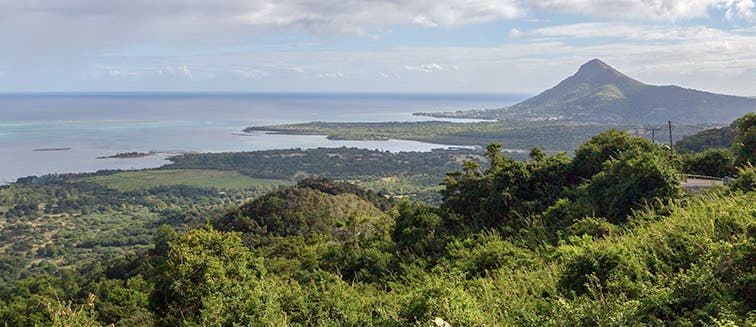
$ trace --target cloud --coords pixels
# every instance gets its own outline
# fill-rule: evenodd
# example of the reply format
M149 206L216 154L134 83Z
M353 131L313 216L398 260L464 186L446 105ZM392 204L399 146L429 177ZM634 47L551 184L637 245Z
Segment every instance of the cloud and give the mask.
M520 17L525 13L516 0L422 0L384 1L364 0L346 1L256 0L107 0L42 0L32 1L0 0L0 27L20 26L33 26L16 31L44 36L43 32L74 37L73 31L80 32L77 37L105 40L121 39L125 37L186 37L200 33L238 33L242 35L254 31L306 31L318 34L331 33L354 35L367 35L393 25L450 26L482 23ZM56 29L38 28L34 26L56 26Z
M521 38L524 34L520 29L516 28L511 28L507 34L508 37L516 39Z
M727 36L724 31L704 26L685 26L685 27L670 25L651 25L620 23L596 22L581 23L551 26L536 29L530 32L529 36L535 37L589 39L606 38L610 38L641 41L673 41L697 39L715 39Z
M500 92L534 92L554 84L583 62L596 56L649 81L755 95L756 77L750 77L756 66L756 37L754 0L354 0L350 1L254 0L0 0L0 37L3 41L0 70L5 72L0 85L4 89L66 88L158 90L162 86L204 89L316 90L324 84L346 90L369 91L375 86L400 88L399 83L379 79L400 78L413 88L406 91L473 90ZM468 42L459 42L459 31L482 31ZM509 21L467 29L455 29L462 25ZM454 72L454 79L436 78L435 72ZM409 37L389 31L424 30ZM416 35L427 35L418 46ZM191 83L179 83L180 79L191 79Z
M429 63L431 64L426 64L415 66L405 66L405 70L410 71L429 73L441 71L445 70L446 69L442 66L434 63Z
M379 79L383 80L384 79L396 79L401 78L401 75L400 75L396 73L390 73L380 72L376 74L376 78Z
M678 21L709 17L718 10L724 10L726 19L752 19L754 15L754 0L614 0L610 1L602 0L541 0L528 3L527 7L532 10L543 10L614 19Z
M566 13L580 17L599 17L615 21L625 19L636 21L677 21L705 18L715 14L733 22L743 19L751 22L756 14L753 0L543 0L537 1L515 0L362 0L345 1L259 0L38 0L32 1L0 0L0 37L4 42L4 51L20 54L13 59L21 60L33 56L38 57L53 48L59 57L71 52L71 56L111 51L142 43L195 45L246 44L250 39L262 35L305 32L315 35L379 36L395 26L412 25L428 28L451 27L508 20L539 21L552 15ZM521 31L515 27L508 32L510 38L520 37Z
M175 66L169 66L162 67L158 72L160 76L173 77L180 77L192 79L192 72L187 65Z
M724 1L720 0L615 0L611 1L601 0L543 0L533 3L534 8L558 12L576 13L586 15L604 17L642 19L677 20L698 18L708 16L710 10L722 5Z
M231 72L234 75L244 79L256 79L264 77L270 76L270 73L266 71L258 69L232 69Z
M754 8L756 8L756 4L754 4L753 0L735 0L733 1L728 1L728 7L725 14L726 19L731 20L735 19L740 18L750 21L754 20Z
M107 71L107 75L110 77L118 78L119 77L133 77L138 75L136 72L124 71L116 69L112 69Z
M319 79L343 79L347 77L342 73L340 72L328 72L326 73L322 73L314 75L314 78Z

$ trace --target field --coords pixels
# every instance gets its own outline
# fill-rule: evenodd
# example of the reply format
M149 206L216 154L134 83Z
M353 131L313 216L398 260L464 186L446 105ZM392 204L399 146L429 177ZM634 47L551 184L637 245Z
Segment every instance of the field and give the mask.
M235 172L227 171L195 169L182 169L180 170L155 170L133 171L119 173L111 175L84 178L83 180L93 182L121 191L129 191L142 190L162 186L172 186L181 185L205 188L211 188L229 190L236 190L261 187L283 185L288 183L286 181L275 179L266 179L254 178L242 175Z

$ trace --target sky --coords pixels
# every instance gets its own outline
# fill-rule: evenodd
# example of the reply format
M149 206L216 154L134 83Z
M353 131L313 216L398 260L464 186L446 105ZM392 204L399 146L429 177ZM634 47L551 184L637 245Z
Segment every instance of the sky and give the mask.
M33 92L339 92L502 93L536 94L574 73L581 64L596 57L637 80L656 85L676 85L726 94L756 96L756 4L749 0L339 0L0 0L0 93Z

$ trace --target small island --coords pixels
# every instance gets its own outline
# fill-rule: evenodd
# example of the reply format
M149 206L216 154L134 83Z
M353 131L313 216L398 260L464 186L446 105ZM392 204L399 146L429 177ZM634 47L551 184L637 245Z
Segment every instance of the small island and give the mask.
M155 151L150 151L148 152L137 152L119 153L109 156L105 156L97 157L97 159L121 159L138 158L150 156L157 154L157 152Z
M66 151L72 149L69 147L62 147L60 148L42 148L34 149L32 150L38 152L53 151Z

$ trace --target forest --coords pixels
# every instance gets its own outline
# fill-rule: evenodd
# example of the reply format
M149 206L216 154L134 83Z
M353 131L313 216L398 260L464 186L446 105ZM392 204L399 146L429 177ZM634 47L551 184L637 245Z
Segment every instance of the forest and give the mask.
M679 155L666 146L613 129L592 136L570 155L533 148L525 161L503 155L503 144L491 143L483 151L456 158L447 153L427 163L408 154L383 154L392 161L369 172L349 172L357 167L344 166L345 175L329 175L324 165L322 173L297 174L295 160L313 160L310 165L318 168L317 158L336 158L334 150L303 150L304 156L280 153L281 164L275 166L272 153L219 154L203 164L203 155L185 155L165 169L208 169L236 171L245 176L297 181L291 185L223 189L176 185L114 190L103 179L123 172L103 172L87 175L34 177L0 188L3 250L0 290L0 322L10 326L403 326L548 326L702 325L747 326L756 324L756 170L756 114L751 113L733 122L732 143ZM410 197L393 196L349 182L351 177L371 175L396 178L439 173L438 202L430 203ZM693 193L680 187L680 173L734 177L727 185ZM368 160L374 152L343 150ZM48 244L33 239L55 234Z

